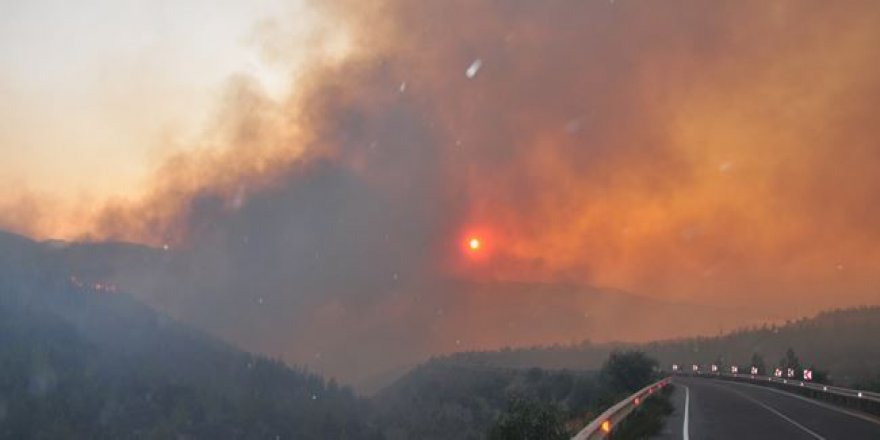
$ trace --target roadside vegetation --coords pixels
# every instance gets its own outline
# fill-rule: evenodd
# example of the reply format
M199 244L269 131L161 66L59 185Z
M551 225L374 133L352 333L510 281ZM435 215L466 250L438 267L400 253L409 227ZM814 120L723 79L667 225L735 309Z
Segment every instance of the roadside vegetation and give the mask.
M511 440L568 439L610 406L660 378L657 361L638 351L613 352L597 373L568 370L512 369L455 365L438 359L418 368L377 397L375 403L385 414L379 425L385 426L388 438L460 439L478 439L482 438ZM642 417L651 420L662 421L662 413L653 410L653 403ZM663 423L654 423L652 429L658 429Z

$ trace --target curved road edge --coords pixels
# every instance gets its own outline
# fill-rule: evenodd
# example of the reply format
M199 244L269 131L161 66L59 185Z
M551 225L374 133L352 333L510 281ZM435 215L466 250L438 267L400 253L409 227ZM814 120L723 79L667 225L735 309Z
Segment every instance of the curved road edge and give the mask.
M671 400L675 408L674 413L668 417L661 434L655 437L661 439L699 439L703 438L724 439L767 439L782 438L824 440L829 439L880 439L880 418L781 390L752 384L704 377L680 377L673 378L674 390Z

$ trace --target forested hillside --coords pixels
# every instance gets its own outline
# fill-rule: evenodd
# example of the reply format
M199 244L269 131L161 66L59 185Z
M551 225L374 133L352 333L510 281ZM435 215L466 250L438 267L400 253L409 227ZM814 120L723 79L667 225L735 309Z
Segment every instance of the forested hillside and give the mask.
M719 363L723 365L750 366L755 355L769 368L780 365L788 350L792 349L802 366L807 367L811 366L829 374L829 380L836 383L850 385L869 379L880 372L880 341L876 338L880 333L880 307L866 307L824 312L814 317L802 319L779 326L769 325L758 328L740 330L721 337L711 338L697 338L647 344L643 348L666 365L674 363Z
M742 366L749 365L756 354L762 359L767 367L776 366L785 356L790 347L804 366L812 366L829 373L829 379L836 383L849 385L875 380L880 368L880 343L877 338L880 333L880 307L865 307L824 312L816 316L782 324L743 329L719 337L700 337L661 341L644 344L592 344L587 342L577 345L564 345L510 349L494 351L461 353L447 357L445 361L458 364L491 366L596 369L612 350L624 348L640 349L659 360L663 368L669 369L673 363L685 365L717 363Z
M353 395L351 390L304 371L289 368L281 362L247 354L182 325L139 304L113 286L76 278L41 245L8 234L0 237L0 372L0 438L213 438L371 438L376 432L367 422L367 403Z

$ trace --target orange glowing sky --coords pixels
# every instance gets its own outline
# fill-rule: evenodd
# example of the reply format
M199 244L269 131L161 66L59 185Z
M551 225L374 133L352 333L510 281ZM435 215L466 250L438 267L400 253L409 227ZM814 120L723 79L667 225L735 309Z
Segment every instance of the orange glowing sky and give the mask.
M880 100L880 63L874 53L880 38L880 5L869 1L789 1L561 2L548 5L460 1L412 3L392 0L369 3L342 0L330 2L264 2L220 8L194 36L186 31L208 6L194 1L179 15L174 5L140 4L146 15L97 2L89 9L117 16L112 27L84 30L98 12L74 21L49 4L19 7L15 28L4 26L3 53L15 53L0 69L0 115L7 125L0 136L4 188L1 226L39 237L92 237L185 245L209 220L195 218L193 201L206 192L224 200L215 216L246 208L250 199L290 184L297 169L329 162L343 167L392 208L422 213L431 227L395 225L417 231L425 264L453 274L501 280L570 282L620 288L667 299L736 305L757 296L782 305L806 297L810 307L876 302L880 291L880 134L875 120ZM71 65L61 58L64 36L76 35ZM31 43L33 57L14 52ZM471 235L475 224L492 235Z

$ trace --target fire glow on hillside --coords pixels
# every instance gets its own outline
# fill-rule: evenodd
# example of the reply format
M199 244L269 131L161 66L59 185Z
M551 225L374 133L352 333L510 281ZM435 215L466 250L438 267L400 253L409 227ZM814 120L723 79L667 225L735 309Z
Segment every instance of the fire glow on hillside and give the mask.
M85 281L76 276L73 275L69 277L70 284L81 292L88 292L102 294L114 294L119 292L118 286L114 283L97 281L91 282Z

